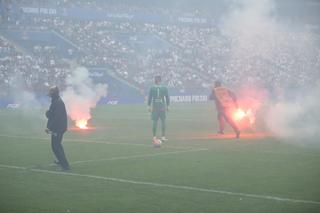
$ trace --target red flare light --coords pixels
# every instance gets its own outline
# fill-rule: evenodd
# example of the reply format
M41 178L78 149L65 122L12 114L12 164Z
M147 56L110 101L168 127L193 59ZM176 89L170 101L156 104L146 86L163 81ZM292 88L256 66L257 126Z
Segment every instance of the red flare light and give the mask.
M251 109L249 109L245 111L243 109L239 108L233 113L233 119L238 122L239 121L243 120L245 117L249 120L250 124L254 124L255 122L255 115L253 114Z
M81 129L88 129L87 124L87 120L83 119L79 119L81 120L76 120L76 124L75 125Z
M233 110L232 117L235 122L236 122L238 127L242 130L249 128L252 128L255 123L255 115L253 114L251 109L246 110L239 108L234 111Z
M245 111L239 108L234 112L233 117L235 121L238 121L242 119L247 115Z

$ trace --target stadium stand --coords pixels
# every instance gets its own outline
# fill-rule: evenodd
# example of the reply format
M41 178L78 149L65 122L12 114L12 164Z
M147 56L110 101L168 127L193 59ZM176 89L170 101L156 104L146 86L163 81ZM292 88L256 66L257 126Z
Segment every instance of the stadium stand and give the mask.
M74 62L92 69L98 68L114 73L114 77L143 92L152 82L153 77L156 73L164 76L164 80L175 93L206 93L215 79L220 79L235 87L245 82L253 81L265 87L271 88L280 86L287 87L294 85L307 85L314 82L314 78L319 78L320 62L320 48L310 46L310 52L308 56L299 50L299 45L292 46L293 43L303 40L312 40L319 45L320 41L318 34L314 33L300 33L291 34L279 32L277 36L282 45L277 48L272 42L262 50L256 49L256 41L239 48L240 54L235 54L234 45L241 42L241 36L234 35L231 37L223 33L222 28L207 21L211 18L201 16L197 11L187 12L176 11L160 8L142 8L137 6L118 4L111 5L102 1L34 1L9 1L1 4L2 18L0 56L1 63L0 69L2 96L10 91L14 77L18 73L22 73L24 85L27 89L42 93L48 85L57 84L63 88L64 79L70 72L70 62ZM81 18L77 18L76 11L91 12L82 14ZM174 15L180 17L177 22L173 22ZM276 50L281 54L272 54ZM105 16L98 17L100 13ZM159 17L164 19L159 21Z

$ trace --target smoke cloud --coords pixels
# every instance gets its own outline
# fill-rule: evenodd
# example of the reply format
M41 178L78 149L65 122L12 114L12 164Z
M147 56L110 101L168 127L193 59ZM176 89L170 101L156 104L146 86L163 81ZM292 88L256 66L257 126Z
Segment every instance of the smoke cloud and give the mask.
M283 138L292 139L312 139L317 139L320 135L320 117L319 115L320 103L319 99L320 95L320 86L317 87L306 91L305 90L304 95L299 95L295 100L291 101L283 100L273 104L269 109L266 115L265 119L267 126L272 133L279 137Z
M46 102L39 100L34 92L30 89L28 89L28 85L26 83L25 78L22 72L16 72L11 74L8 78L10 87L9 93L10 97L10 101L11 103L7 105L7 108L15 111L13 119L20 119L23 121L22 124L27 124L27 127L22 129L17 133L15 123L7 122L5 126L5 130L8 134L19 134L24 135L32 134L39 131L39 128L43 128L42 124L43 125L46 121L46 117L44 116L43 107Z
M275 14L276 2L272 0L233 0L233 6L229 12L223 19L221 26L222 33L228 40L230 44L230 51L226 57L227 61L225 67L226 75L224 80L230 83L235 83L229 76L239 76L239 82L236 82L237 88L250 84L251 87L241 94L242 97L250 96L253 90L260 90L266 87L269 91L282 90L284 94L291 94L291 98L284 97L276 101L275 94L261 95L258 103L264 103L258 106L264 110L262 118L268 130L272 132L276 137L289 139L298 138L305 138L312 139L319 136L320 129L319 125L320 119L318 112L320 108L320 86L315 86L314 81L320 78L319 65L314 63L319 55L319 42L315 33L301 26L291 26L279 21ZM310 87L308 89L304 88L306 84ZM270 85L264 83L271 82Z
M10 85L12 86L10 89L10 95L12 96L14 104L11 105L12 107L21 108L26 111L30 111L33 109L38 109L42 107L42 105L36 97L36 95L31 91L26 90L26 87L24 79L22 73L15 73L14 75L10 76Z
M316 65L313 63L316 59L319 50L316 45L318 36L307 28L300 26L291 26L280 21L275 14L275 2L272 0L235 0L233 9L225 16L221 25L222 33L228 38L230 45L230 51L227 57L226 69L227 75L226 80L232 82L234 79L228 79L228 76L239 76L240 84L245 82L250 78L255 82L259 84L266 82L273 82L273 86L288 86L289 82L297 82L298 85L302 85L308 82L313 82L313 76L319 75ZM240 69L242 76L238 75ZM266 87L271 85L262 85Z
M68 114L71 119L76 122L81 120L88 121L91 117L91 109L96 107L98 101L103 97L107 95L107 84L94 84L92 80L89 75L89 71L84 67L77 67L72 71L71 75L67 77L66 81L67 89L62 93L62 97L65 102Z

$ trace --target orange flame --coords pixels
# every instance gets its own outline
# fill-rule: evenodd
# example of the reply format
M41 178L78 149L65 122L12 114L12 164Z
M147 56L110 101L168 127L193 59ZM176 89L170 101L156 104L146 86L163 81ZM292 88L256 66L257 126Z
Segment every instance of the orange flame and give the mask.
M253 127L253 126L255 123L255 115L251 109L246 110L239 108L232 113L232 117L235 122L237 122L238 127L241 129L245 129Z
M81 120L76 120L76 124L75 125L81 129L88 129L87 124L87 120L83 119L79 119Z
M247 113L243 110L239 108L234 112L233 117L235 121L237 121L242 120L246 115L247 117Z

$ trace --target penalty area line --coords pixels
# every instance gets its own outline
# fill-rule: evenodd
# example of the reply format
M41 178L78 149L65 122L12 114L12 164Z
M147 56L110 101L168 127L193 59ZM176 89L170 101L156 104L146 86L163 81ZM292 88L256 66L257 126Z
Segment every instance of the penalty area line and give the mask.
M135 155L129 156L117 157L109 158L95 159L89 160L77 161L70 163L72 165L86 163L94 162L109 161L124 160L131 159L135 159L148 157L152 157L168 155L172 155L185 153L192 152L206 151L210 149L192 149L190 150L176 151L170 152L166 152L150 154Z
M306 200L288 198L275 196L245 193L230 191L220 190L209 188L204 188L188 186L167 184L152 182L137 181L133 180L117 178L101 176L87 174L83 174L68 172L62 172L54 171L39 169L30 169L30 168L11 165L0 164L0 168L14 169L19 170L24 170L37 173L41 173L57 175L66 176L81 177L91 179L103 180L128 184L147 186L153 187L174 189L187 191L202 192L218 194L229 196L244 197L257 199L264 200L268 200L281 202L292 203L309 204L316 205L320 205L320 201Z

